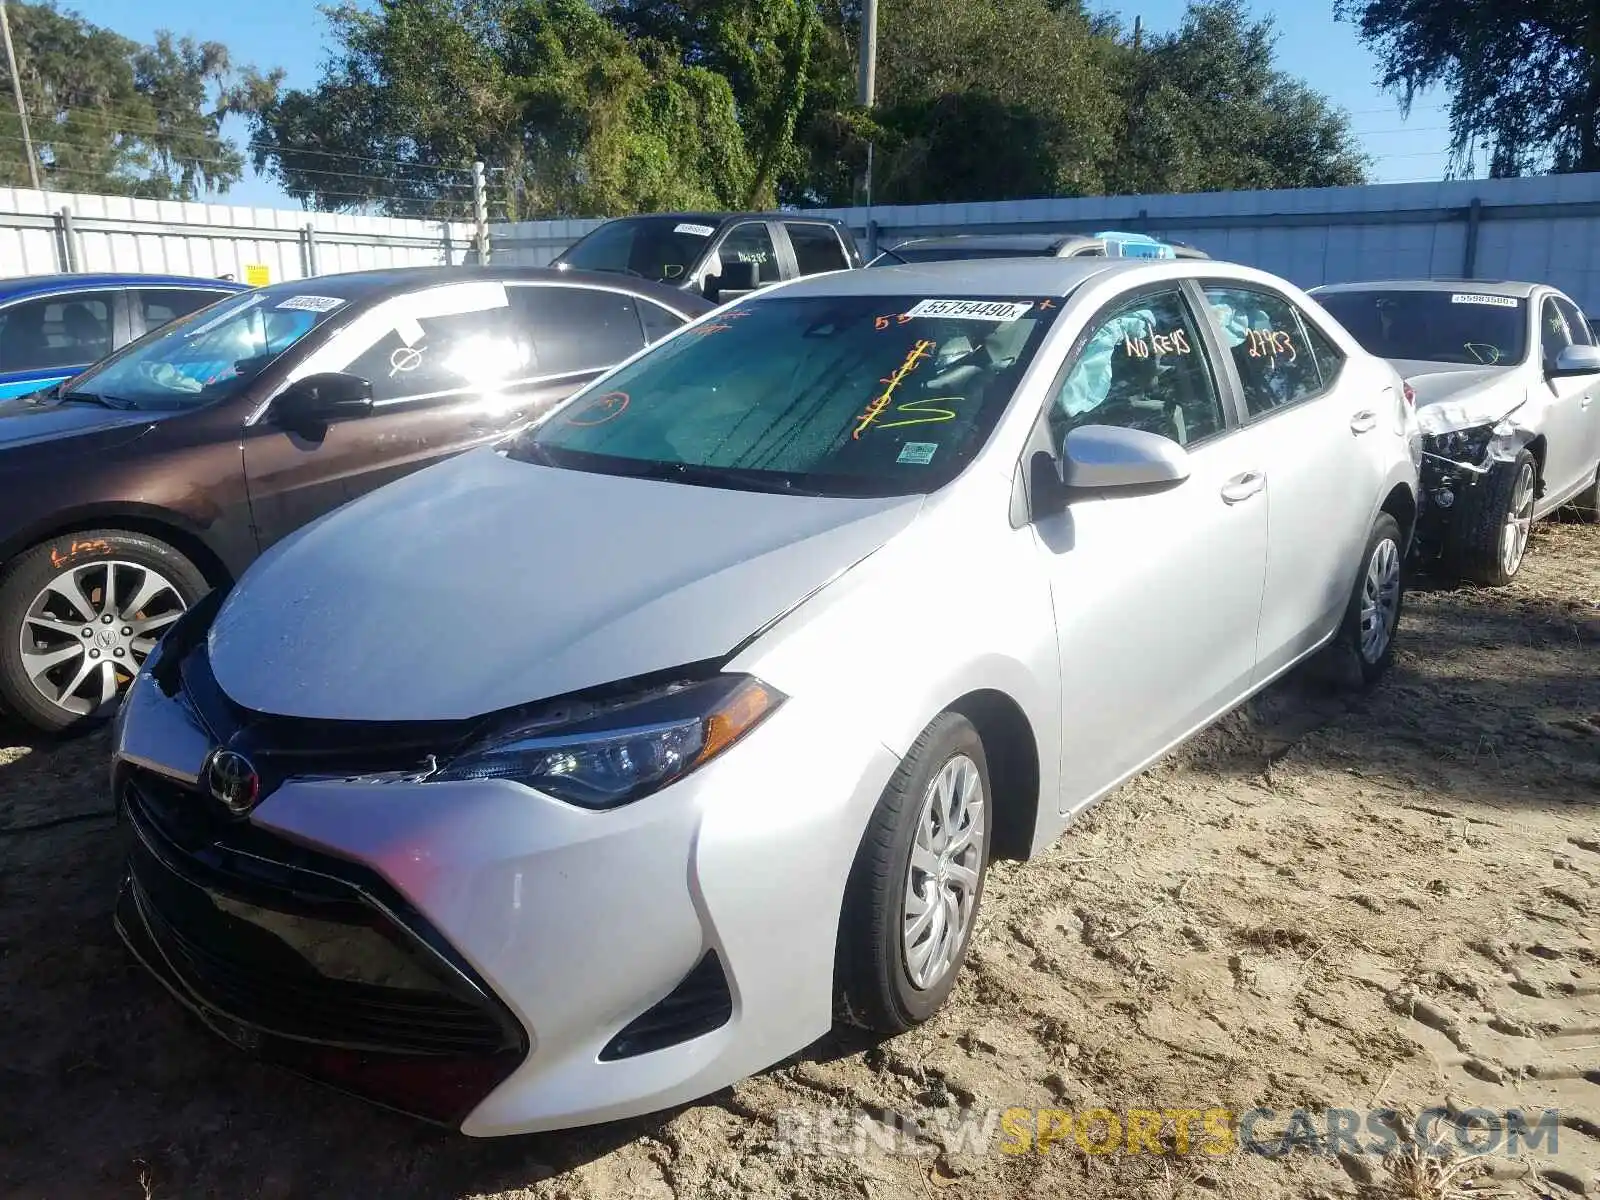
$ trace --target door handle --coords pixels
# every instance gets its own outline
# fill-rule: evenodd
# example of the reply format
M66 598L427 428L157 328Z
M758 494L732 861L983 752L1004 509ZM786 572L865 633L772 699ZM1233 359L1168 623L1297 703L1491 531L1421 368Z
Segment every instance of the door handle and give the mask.
M1362 410L1353 415L1350 422L1350 428L1353 434L1359 435L1374 429L1378 423L1378 415L1372 410Z
M1584 395L1579 402L1580 409L1587 409L1591 404L1594 398L1590 395Z
M1256 471L1250 471L1237 476L1227 482L1220 491L1224 501L1229 504L1238 503L1263 490L1266 480L1264 473Z

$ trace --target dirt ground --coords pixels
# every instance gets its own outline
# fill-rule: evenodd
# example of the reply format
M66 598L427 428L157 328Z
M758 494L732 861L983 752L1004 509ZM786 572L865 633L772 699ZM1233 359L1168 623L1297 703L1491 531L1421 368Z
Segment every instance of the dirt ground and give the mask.
M1370 696L1334 701L1303 678L1290 680L1107 800L1040 860L993 871L970 963L946 1012L915 1033L877 1045L840 1035L705 1102L656 1118L572 1133L479 1143L440 1133L254 1064L212 1039L130 964L109 921L119 871L106 802L103 736L53 745L1 728L0 865L0 1195L23 1197L974 1197L1395 1197L1600 1195L1600 527L1544 525L1518 582L1499 591L1417 585L1410 596L1398 669ZM955 1117L1009 1108L1273 1109L1280 1130L1289 1113L1395 1108L1403 1128L1427 1108L1560 1111L1557 1146L1471 1161L1442 1184L1437 1160L1313 1154L1087 1154L1069 1137L1040 1155L951 1142ZM778 1137L825 1113L858 1112L909 1131L899 1152L873 1139L786 1151Z

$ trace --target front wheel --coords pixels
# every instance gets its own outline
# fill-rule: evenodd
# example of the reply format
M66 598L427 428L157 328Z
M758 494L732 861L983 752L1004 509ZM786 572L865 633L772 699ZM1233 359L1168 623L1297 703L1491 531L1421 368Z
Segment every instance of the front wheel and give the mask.
M988 860L992 824L990 784L983 744L975 728L961 714L946 712L934 720L916 741L885 790L864 834L847 885L841 917L836 974L842 1014L855 1024L884 1033L902 1032L930 1018L947 1000L963 962L979 908Z
M203 574L185 557L170 546L149 536L114 530L96 530L64 535L38 545L13 560L0 583L0 699L11 712L42 731L55 732L91 725L112 714L120 696L168 626L209 589Z
M1493 586L1505 585L1515 576L1523 562L1531 534L1538 479L1537 461L1529 451L1523 449L1512 462L1497 462L1473 487L1466 489L1455 511L1450 514L1445 557L1451 569L1463 578Z

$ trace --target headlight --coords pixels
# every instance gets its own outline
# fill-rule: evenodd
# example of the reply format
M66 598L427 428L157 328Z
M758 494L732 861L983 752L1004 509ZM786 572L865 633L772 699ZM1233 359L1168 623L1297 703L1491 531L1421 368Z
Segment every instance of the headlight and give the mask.
M1458 461L1475 464L1481 462L1487 453L1489 443L1493 434L1493 427L1487 424L1466 429L1425 436L1423 446L1428 453Z
M629 697L582 714L576 721L561 713L509 724L426 777L427 782L509 779L587 809L607 809L635 800L675 782L727 750L779 707L785 696L751 676L721 674L711 679Z

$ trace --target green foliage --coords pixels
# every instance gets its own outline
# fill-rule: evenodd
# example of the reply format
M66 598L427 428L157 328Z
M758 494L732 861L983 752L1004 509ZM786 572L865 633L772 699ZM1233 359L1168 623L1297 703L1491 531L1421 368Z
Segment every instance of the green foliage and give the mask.
M1402 111L1408 114L1415 94L1439 85L1449 93L1453 170L1472 174L1477 150L1484 153L1491 176L1508 177L1539 171L1572 172L1600 170L1600 18L1594 5L1567 0L1528 0L1464 3L1454 0L1336 0L1336 16L1358 22L1361 38L1387 66L1381 83L1399 96Z
M193 198L206 190L225 191L243 175L244 157L220 136L220 123L227 114L248 112L271 99L282 73L263 75L249 67L235 69L226 46L158 33L155 43L145 47L46 3L13 3L7 8L35 153L48 184L60 190L160 198ZM1 61L0 184L30 186L20 122L11 102L11 80Z
M1120 149L1110 173L1116 192L1240 190L1354 185L1365 181L1367 162L1359 152L1345 116L1301 82L1271 67L1274 36L1272 19L1251 20L1243 0L1212 0L1191 4L1178 31L1147 39L1138 51L1123 44L1116 71L1126 112Z
M336 51L316 88L286 92L258 111L256 164L273 172L291 194L325 209L371 204L395 214L463 217L471 212L465 167L475 158L496 167L493 216L601 215L640 210L851 204L869 152L874 149L874 203L902 203L1124 192L1359 183L1366 171L1342 112L1272 66L1272 24L1248 20L1241 0L1192 3L1180 30L1132 45L1114 18L1090 12L1085 0L880 0L877 96L870 112L856 102L860 0L378 0L327 9Z
M501 169L495 192L509 217L738 204L752 176L750 161L727 80L654 45L631 46L625 33L581 0L382 0L371 10L348 4L327 11L339 52L316 89L288 91L257 116L257 166L269 168L290 194L326 209L372 203L397 214L460 218L471 212L470 183L462 169L476 159ZM327 174L331 154L350 164L346 174Z

